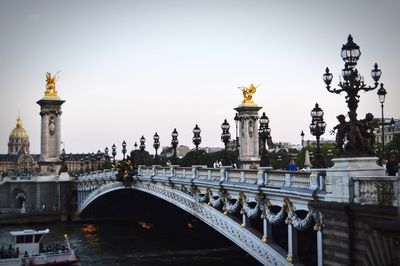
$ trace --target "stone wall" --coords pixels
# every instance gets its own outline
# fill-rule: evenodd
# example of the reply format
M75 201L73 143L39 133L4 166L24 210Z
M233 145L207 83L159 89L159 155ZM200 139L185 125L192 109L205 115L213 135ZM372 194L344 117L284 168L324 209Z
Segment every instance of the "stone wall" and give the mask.
M334 203L312 202L310 206L323 213L324 217L323 239L324 253L324 265L381 265L400 265L400 221L397 216L396 208L354 204Z

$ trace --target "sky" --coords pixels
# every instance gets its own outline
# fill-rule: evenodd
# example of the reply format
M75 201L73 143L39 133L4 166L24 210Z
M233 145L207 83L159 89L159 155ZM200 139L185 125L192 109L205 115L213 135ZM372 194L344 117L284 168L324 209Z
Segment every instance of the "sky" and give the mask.
M350 33L362 51L357 67L367 84L374 84L369 72L376 61L382 71L381 81L388 92L385 103L385 117L399 118L400 55L399 51L400 31L400 1L296 1L243 0L227 1L176 1L137 0L127 1L38 1L1 0L0 8L0 153L7 153L8 138L20 111L24 127L29 133L32 153L40 153L40 107L35 103L44 96L46 72L60 72L57 88L60 97L66 101L62 107L62 140L67 153L95 152L115 143L119 148L125 139L129 148L144 134L148 151L153 152L152 139L155 132L159 133L161 146L170 145L173 128L177 128L179 143L192 147L192 130L197 123L201 129L202 146L221 147L221 124L225 118L231 124L231 137L235 137L234 108L242 102L242 94L237 87L261 84L253 96L254 101L269 118L273 142L301 143L300 133L303 129L307 139L313 139L309 131L310 112L317 101L323 110L328 132L337 124L336 115L348 113L344 93L337 95L328 92L322 79L325 68L329 67L334 77L332 84L337 85L344 63L340 56L341 48ZM380 118L380 104L375 90L367 93L361 92L358 113L362 119L368 111ZM332 135L325 133L324 139L334 139Z

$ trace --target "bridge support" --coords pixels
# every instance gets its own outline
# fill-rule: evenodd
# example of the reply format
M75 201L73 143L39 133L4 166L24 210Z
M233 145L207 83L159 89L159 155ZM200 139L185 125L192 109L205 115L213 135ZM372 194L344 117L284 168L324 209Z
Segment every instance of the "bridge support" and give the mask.
M293 226L289 218L288 220L288 251L287 260L290 262L295 262L297 258L297 231Z
M271 225L268 221L264 214L262 215L263 223L263 234L262 241L265 243L267 243L268 240L271 239Z
M322 232L320 227L318 226L319 228L317 230L317 260L318 266L323 266L323 237Z

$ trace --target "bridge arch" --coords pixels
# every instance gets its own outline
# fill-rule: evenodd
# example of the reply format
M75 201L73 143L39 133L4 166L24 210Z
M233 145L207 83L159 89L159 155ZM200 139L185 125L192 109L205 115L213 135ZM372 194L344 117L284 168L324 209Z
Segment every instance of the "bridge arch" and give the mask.
M277 246L271 247L272 245L262 242L259 237L242 227L233 220L229 219L222 213L211 206L197 201L191 196L183 192L164 185L149 183L135 182L130 189L141 191L152 195L168 202L176 206L199 219L246 251L256 259L266 265L292 265L284 256L276 250ZM77 212L79 214L83 212L88 206L99 198L109 193L127 188L121 182L113 182L102 186L90 193L86 199L80 206Z

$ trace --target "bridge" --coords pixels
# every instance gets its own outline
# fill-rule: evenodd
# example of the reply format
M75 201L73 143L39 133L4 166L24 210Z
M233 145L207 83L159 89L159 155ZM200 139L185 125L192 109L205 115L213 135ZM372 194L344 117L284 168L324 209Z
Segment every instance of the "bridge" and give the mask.
M309 232L307 237L315 246L316 265L329 265L329 260L323 260L327 253L323 248L329 246L329 239L323 240L323 231L325 227L324 213L312 207L313 203L333 201L331 196L335 194L328 169L316 169L311 172L299 172L278 171L265 167L261 167L256 170L234 169L228 167L216 168L208 168L204 166L181 167L175 166L167 167L155 166L139 166L137 175L129 186L116 181L116 172L112 170L92 173L80 176L77 181L78 208L77 213L83 213L87 207L101 197L113 191L128 189L138 190L152 195L168 202L180 208L201 220L246 251L264 265L301 265L298 256L298 235L303 231ZM350 189L351 202L362 205L382 205L383 196L387 198L386 205L396 207L398 202L400 182L399 177L369 176L355 176L350 179L351 183ZM286 227L287 246L276 244L277 239L272 237L277 226ZM371 251L366 260L376 261L383 260L381 254ZM332 228L327 228L327 237L333 234L341 235L341 232L332 232ZM262 226L261 230L256 230L252 225L261 221ZM377 237L382 241L393 244L390 240ZM381 193L383 186L386 194Z

